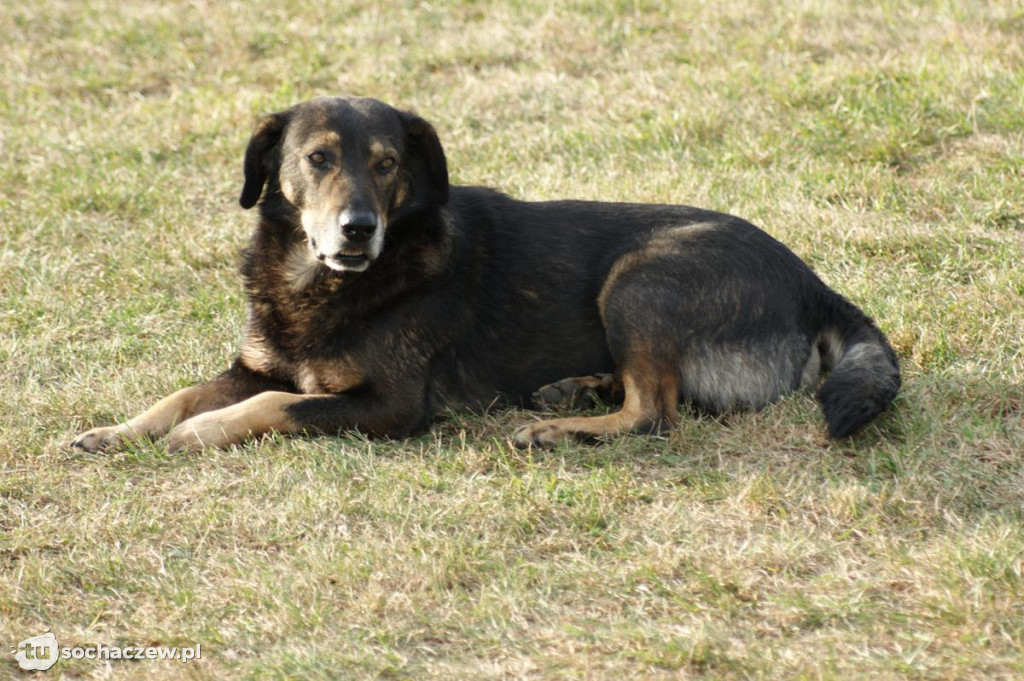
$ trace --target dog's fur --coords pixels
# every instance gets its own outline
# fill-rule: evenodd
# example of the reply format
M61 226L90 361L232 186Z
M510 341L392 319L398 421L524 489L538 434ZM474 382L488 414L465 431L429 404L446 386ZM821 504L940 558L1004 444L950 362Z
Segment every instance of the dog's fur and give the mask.
M863 313L828 287L793 253L765 232L738 218L689 207L568 201L529 203L478 187L449 187L446 160L434 128L423 119L371 99L320 98L264 118L246 148L241 206L258 205L259 221L242 268L249 300L248 321L241 352L231 368L210 382L176 392L126 424L87 431L72 444L93 451L133 438L168 436L170 449L228 445L265 433L336 432L355 429L374 436L401 437L425 428L443 408L485 409L495 405L588 406L593 396L622 402L611 414L539 421L520 428L512 437L517 446L549 446L566 437L586 438L673 426L680 401L714 413L761 408L794 389L818 385L820 371L832 370L818 392L831 437L849 436L880 414L896 396L900 383L897 358L883 335Z

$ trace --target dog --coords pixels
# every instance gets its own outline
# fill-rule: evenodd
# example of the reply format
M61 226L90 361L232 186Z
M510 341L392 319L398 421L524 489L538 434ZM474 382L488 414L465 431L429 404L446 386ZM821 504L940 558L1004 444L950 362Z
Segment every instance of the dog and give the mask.
M423 430L445 409L485 410L502 404L567 409L610 403L609 413L540 420L520 427L511 437L516 447L551 447L562 441L658 431L678 424L681 402L712 414L759 409L796 389L816 387L830 438L842 438L857 432L887 409L901 387L898 360L887 339L863 312L824 284L793 252L762 230L735 216L683 206L574 201L523 202L488 188L449 185L447 160L435 129L424 119L371 98L316 98L260 120L245 150L241 207L258 207L258 222L241 266L248 298L248 318L239 355L225 372L208 382L177 391L126 423L83 432L72 445L93 452L144 438L166 438L169 450L227 446L264 434L337 433L354 429L370 436L400 438Z

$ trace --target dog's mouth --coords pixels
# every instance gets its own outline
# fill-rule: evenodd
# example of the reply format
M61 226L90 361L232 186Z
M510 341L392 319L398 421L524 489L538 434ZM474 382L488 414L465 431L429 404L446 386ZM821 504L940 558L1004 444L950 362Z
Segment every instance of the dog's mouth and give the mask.
M353 250L344 250L333 255L321 258L322 262L329 268L336 271L363 271L369 267L371 259L365 252Z
M326 235L318 237L307 233L307 242L310 254L315 261L336 272L364 272L380 254L383 239L379 229L376 234L365 240L339 239L337 234L332 234L328 231Z

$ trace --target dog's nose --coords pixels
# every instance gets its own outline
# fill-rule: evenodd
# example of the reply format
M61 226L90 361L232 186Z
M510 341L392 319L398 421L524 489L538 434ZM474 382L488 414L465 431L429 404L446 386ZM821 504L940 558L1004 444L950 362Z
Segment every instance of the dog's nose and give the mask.
M348 239L355 242L360 242L368 240L373 234L376 228L376 216L371 213L359 213L351 216L347 222L342 225L342 233Z

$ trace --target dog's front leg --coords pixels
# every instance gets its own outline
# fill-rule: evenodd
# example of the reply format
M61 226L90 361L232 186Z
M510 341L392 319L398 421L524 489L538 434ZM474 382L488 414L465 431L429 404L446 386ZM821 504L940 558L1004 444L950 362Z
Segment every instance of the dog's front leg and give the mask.
M241 443L248 439L272 432L285 434L314 433L334 434L347 430L358 430L368 435L381 436L402 436L425 425L421 409L386 403L368 394L299 394L271 391L262 393L232 406L198 415L179 424L168 434L168 448L172 451L220 447Z
M285 387L281 383L251 371L237 361L232 367L213 380L176 391L137 416L124 423L112 426L94 428L78 436L70 445L91 452L115 448L128 441L160 438L167 434L172 428L197 414L222 408L237 403L263 391Z

